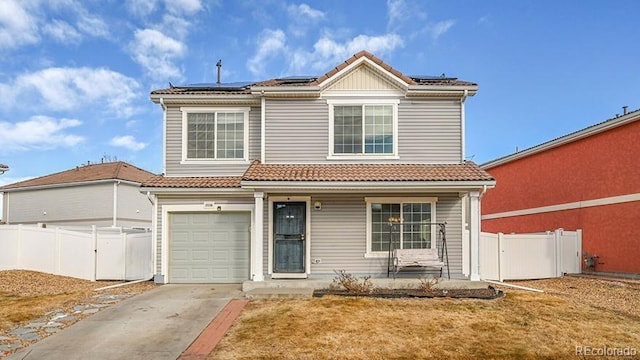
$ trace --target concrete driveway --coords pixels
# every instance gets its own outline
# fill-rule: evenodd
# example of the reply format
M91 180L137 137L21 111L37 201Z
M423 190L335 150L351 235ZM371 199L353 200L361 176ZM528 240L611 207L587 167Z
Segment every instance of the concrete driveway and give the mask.
M125 300L80 321L63 330L9 356L7 360L30 359L66 360L79 359L159 359L175 360L198 336L231 299L242 297L241 285L221 285L217 284L197 285L177 285L169 284Z

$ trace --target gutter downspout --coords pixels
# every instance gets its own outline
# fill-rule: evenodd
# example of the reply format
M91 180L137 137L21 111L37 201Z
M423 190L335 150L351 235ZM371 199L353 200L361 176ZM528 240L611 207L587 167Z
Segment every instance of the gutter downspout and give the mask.
M460 101L461 123L461 162L462 164L465 160L466 153L465 138L465 102L468 96L468 91L469 90L465 89L462 96Z
M112 227L117 227L118 203L118 186L120 182L121 181L116 181L114 182L113 193L113 212Z
M167 107L164 102L164 98L162 97L161 97L159 102L163 111L163 122L162 126L163 130L163 139L162 146L163 156L162 158L163 174L166 174L166 138L167 112Z
M157 236L158 232L157 230L158 206L157 195L151 195L150 191L147 191L146 195L149 200L153 206L152 213L151 238L152 260L151 265L151 269L149 269L149 277L155 279L155 275L158 264L157 262L158 260L157 246L156 245L158 237Z
M265 135L266 131L265 127L266 121L266 98L263 96L261 99L261 128L260 151L260 161L263 165L265 162L265 147L266 142Z

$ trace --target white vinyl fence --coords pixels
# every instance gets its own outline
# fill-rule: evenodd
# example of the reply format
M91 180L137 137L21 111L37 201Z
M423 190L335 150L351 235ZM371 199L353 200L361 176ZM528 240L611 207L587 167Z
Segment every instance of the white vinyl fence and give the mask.
M557 231L538 234L503 234L481 233L479 253L480 277L485 280L495 280L499 281L508 280L536 279L560 277L566 274L581 273L581 253L582 231L565 231L559 228Z
M1 225L0 230L0 270L30 270L90 280L131 280L148 279L152 277L152 246L151 233L119 228L73 228L73 230L60 228L44 228L20 225Z

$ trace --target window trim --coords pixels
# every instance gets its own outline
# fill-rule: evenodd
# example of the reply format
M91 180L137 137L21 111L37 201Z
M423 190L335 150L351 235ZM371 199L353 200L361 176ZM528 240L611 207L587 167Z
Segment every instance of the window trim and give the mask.
M399 159L398 152L398 111L399 99L328 99L327 103L329 106L329 137L328 160L357 160L361 159L376 160ZM365 153L357 154L340 154L334 153L334 106L339 106L392 105L393 127L393 152L389 154L369 154ZM363 140L365 135L363 131Z
M222 163L229 164L249 164L249 117L250 107L179 107L182 114L182 145L181 164L218 164ZM243 113L243 146L244 154L243 158L233 158L229 159L225 158L188 158L188 114L193 113L217 113L219 112L228 112ZM216 140L217 138L217 127L216 129Z
M409 203L431 203L431 213L432 223L436 223L436 212L438 197L365 197L366 209L366 251L364 255L365 258L388 258L388 251L372 251L372 223L371 219L372 213L372 203L396 204L400 204L400 208L402 212L402 204ZM436 248L437 234L432 225L431 238L431 248Z

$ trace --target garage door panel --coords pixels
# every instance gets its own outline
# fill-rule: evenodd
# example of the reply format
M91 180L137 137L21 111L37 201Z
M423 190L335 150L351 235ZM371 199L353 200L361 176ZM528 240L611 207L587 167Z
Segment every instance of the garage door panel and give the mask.
M204 262L208 262L212 260L210 255L210 251L207 249L196 249L191 252L191 260L198 262L199 261Z
M174 231L172 234L172 241L175 243L184 242L188 242L190 239L189 233L186 231Z
M176 283L219 283L240 282L249 279L250 226L251 220L250 213L215 213L178 213L171 214L170 243L169 281Z

